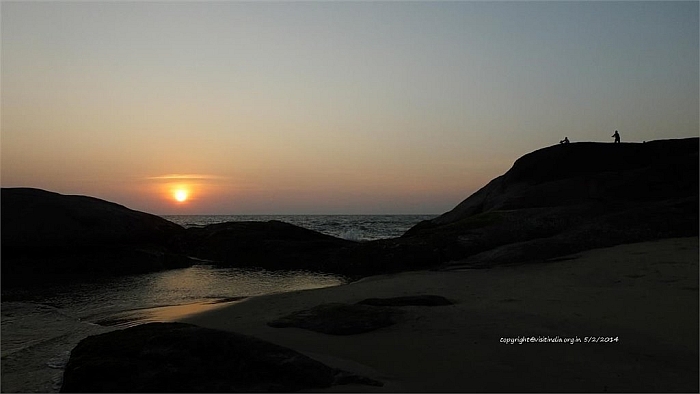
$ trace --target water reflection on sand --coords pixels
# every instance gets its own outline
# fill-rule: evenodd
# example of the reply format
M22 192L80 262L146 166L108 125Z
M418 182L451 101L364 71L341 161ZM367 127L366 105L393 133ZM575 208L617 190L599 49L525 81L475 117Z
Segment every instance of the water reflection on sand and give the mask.
M35 288L3 289L2 321L2 388L2 392L58 392L63 368L73 347L82 339L88 336L149 322L166 322L243 301L247 298L267 294L341 285L344 279L332 275L299 271L273 271L216 267L207 265L199 265L187 268L146 274L71 283L58 283L51 286L39 286Z
M188 304L139 309L119 312L112 314L107 317L94 321L94 323L103 326L113 326L119 328L131 327L140 324L152 322L162 322L175 321L179 319L199 313L219 308L245 299L248 297L232 297L232 298L216 300L208 302L201 302Z

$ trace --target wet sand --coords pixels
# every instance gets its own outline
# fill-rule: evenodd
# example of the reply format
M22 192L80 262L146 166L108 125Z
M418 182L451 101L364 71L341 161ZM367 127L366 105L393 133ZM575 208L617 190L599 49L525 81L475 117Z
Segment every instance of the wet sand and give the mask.
M577 392L629 391L641 392L698 391L698 237L661 240L588 251L552 262L479 270L421 271L372 277L342 286L257 297L185 318L179 321L252 335L299 351L328 364L384 381L384 387L360 386L335 386L332 391L505 392L552 391ZM296 328L271 328L266 323L292 312L331 302L355 303L366 298L407 296L421 294L441 295L453 301L455 305L428 307L421 306L399 307L405 311L397 324L367 333L347 336L334 336ZM554 342L536 342L549 339Z
M93 323L101 326L121 328L125 328L152 322L159 322L178 321L189 316L217 309L233 303L240 302L248 297L233 297L222 299L217 299L207 302L198 302L186 304L144 308L130 310L114 313L108 313L105 318L94 319Z

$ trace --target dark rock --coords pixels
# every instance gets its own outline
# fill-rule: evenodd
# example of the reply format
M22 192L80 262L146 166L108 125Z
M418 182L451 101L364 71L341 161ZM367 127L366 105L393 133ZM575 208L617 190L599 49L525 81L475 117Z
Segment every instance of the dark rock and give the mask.
M82 246L112 244L142 244L146 243L163 244L173 236L185 230L181 226L154 215L132 210L120 205L91 197L63 195L38 189L22 188L2 188L1 195L3 232L2 236L3 248L36 248Z
M120 274L142 272L192 265L169 241L175 236L184 232L184 228L157 216L132 210L117 204L86 196L68 196L37 189L21 188L3 188L1 192L2 216L2 286L16 284L23 279L34 281L60 276L84 276Z
M353 247L356 243L279 221L273 220L266 222L230 222L210 225L200 228L188 228L185 242L189 251L195 257L214 261L219 265L243 267L254 266L271 269L300 269L333 271L329 263L333 255L343 254L344 250Z
M332 303L319 305L310 309L296 312L289 315L268 323L269 326L279 328L293 327L306 329L322 333L334 335L350 335L368 332L395 324L397 315L402 312L389 308L355 304L351 305L340 303Z
M188 230L186 243L192 254L230 266L258 266L270 269L303 269L336 273L352 278L385 273L431 268L447 262L468 260L474 267L544 260L588 249L667 237L698 235L698 138L681 140L655 141L643 144L575 143L544 148L521 157L508 172L492 181L449 212L433 220L420 223L399 238L357 243L332 237L280 222L256 223L229 223Z
M593 202L631 202L660 201L672 198L684 198L698 194L698 138L652 141L644 144L632 143L618 145L587 142L547 147L525 155L517 160L509 171L495 179L461 203L451 211L422 224L407 235L419 229L452 223L489 211L562 206Z
M444 297L436 295L418 295L416 296L405 296L389 298L371 298L363 300L357 303L359 305L382 306L438 306L453 305L453 303Z
M430 268L453 261L476 266L540 261L589 249L662 238L698 235L698 138L632 144L572 143L544 148L521 157L508 172L498 177L448 212L432 220L419 223L399 238L364 242L348 241L278 221L224 223L186 230L163 219L90 197L66 196L34 189L2 189L2 207L3 285L16 282L17 277L32 278L42 277L144 272L192 264L185 254L226 266L255 266L270 269L300 269L341 274L353 279L368 275Z
M89 337L80 342L73 350L65 370L61 392L289 392L310 389L326 388L339 383L363 383L377 385L381 383L328 367L293 350L251 337L229 332L209 329L182 323L150 323L122 330Z
M689 139L654 141L642 144L575 143L544 148L521 157L508 172L492 181L450 211L432 220L419 223L401 237L408 243L422 243L431 247L443 262L458 261L460 265L487 267L492 265L541 261L589 249L663 238L698 235L698 137Z
M200 228L189 228L181 241L190 255L211 261L220 266L246 267L253 266L268 269L299 269L332 273L354 278L383 273L425 268L440 262L431 245L426 244L418 240L389 239L366 242L358 242L346 240L299 227L291 224L273 220L266 222L230 222L211 225Z

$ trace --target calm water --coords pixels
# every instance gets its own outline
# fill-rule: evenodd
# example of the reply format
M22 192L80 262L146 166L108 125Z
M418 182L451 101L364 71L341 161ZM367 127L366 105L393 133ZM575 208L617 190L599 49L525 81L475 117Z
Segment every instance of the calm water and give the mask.
M60 387L63 370L73 347L84 337L147 322L175 320L184 316L222 306L251 296L340 285L343 279L330 275L296 271L277 272L205 266L196 266L188 268L47 288L38 293L21 295L26 299L20 301L2 302L1 340L2 358L2 392L57 392Z
M199 226L230 221L261 221L278 220L337 237L357 241L366 241L387 238L399 237L412 226L423 220L432 219L438 215L285 215L234 215L228 216L216 215L212 216L194 215L175 215L162 217L185 227Z
M341 285L344 279L332 275L299 271L272 271L228 268L200 265L189 268L49 287L29 293L3 293L1 330L2 374L2 392L57 392L60 386L63 369L73 347L82 339L88 336L151 321L171 321L187 315L222 306L249 297L274 293ZM434 215L420 215L330 216L315 215L311 216L166 216L167 219L187 227L230 221L257 220L280 220L328 234L353 240L362 241L399 236L417 222L434 217Z

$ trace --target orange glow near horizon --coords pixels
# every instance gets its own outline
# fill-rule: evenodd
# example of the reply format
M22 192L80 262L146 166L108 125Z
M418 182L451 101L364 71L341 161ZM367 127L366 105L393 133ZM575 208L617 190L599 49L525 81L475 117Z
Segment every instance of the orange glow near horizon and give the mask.
M188 202L192 197L192 189L191 185L185 185L180 183L178 184L170 184L168 188L169 192L168 197L176 202L176 203L181 204Z
M208 174L170 174L166 175L152 176L143 178L144 183L148 185L152 198L151 203L155 208L150 209L161 214L197 214L212 204L225 200L230 201L232 197L232 183L226 177Z

